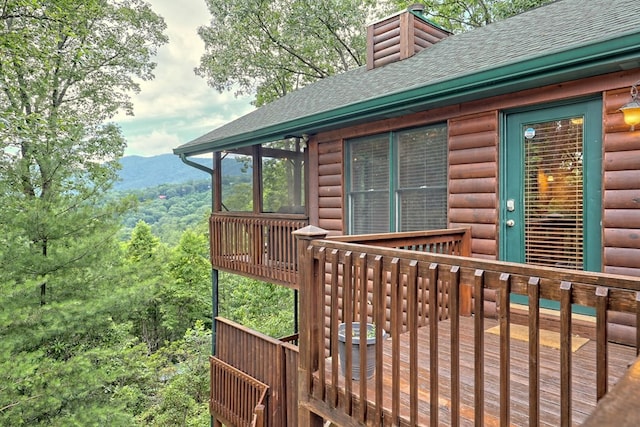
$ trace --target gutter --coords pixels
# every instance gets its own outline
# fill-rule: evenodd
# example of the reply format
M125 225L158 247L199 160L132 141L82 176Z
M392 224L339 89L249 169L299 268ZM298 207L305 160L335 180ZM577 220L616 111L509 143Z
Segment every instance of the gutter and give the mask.
M188 154L184 153L180 153L179 156L182 162L190 166L205 172L209 174L213 178L214 170L198 163L192 161L187 158Z

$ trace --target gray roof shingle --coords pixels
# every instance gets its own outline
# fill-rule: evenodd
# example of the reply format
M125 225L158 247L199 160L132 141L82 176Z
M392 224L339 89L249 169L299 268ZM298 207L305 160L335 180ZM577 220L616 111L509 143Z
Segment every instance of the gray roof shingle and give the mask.
M546 6L464 33L451 36L407 59L368 71L363 67L317 81L237 119L177 148L176 153L195 154L242 140L246 146L262 138L278 136L265 130L276 127L280 137L304 131L299 124L306 118L326 116L330 121L333 113L357 112L360 106L387 97L400 96L413 90L428 88L436 94L439 86L454 81L459 82L512 65L519 64L519 71L526 72L528 65L535 66L537 59L626 37L626 44L633 43L635 50L640 50L640 8L637 0L560 0ZM464 87L458 87L463 93Z

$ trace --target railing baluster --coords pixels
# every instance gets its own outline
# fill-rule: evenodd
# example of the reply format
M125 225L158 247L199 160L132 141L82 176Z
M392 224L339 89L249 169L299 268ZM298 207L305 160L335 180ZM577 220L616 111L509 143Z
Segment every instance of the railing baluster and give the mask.
M566 427L571 426L571 363L572 359L571 354L571 296L572 286L571 282L562 281L560 285L560 304L561 308L560 317L561 340L560 359L560 383L561 405L561 426Z
M321 400L324 400L326 393L325 387L326 383L326 378L325 363L326 358L325 329L324 322L322 322L320 333L317 334L319 354L318 366L319 376L319 383L316 391L314 387L314 396ZM325 293L324 290L326 263L326 249L323 247L318 250L318 266L317 283L315 284L321 291L317 296L323 299ZM323 305L320 314L320 318L324 320L324 307Z
M418 407L418 349L417 334L418 330L417 307L417 301L418 285L417 281L418 275L418 262L414 260L410 261L407 280L408 312L408 323L410 344L409 349L410 394L410 425L417 425Z
M539 286L540 280L538 277L531 277L528 282L529 325L528 323L529 333L529 425L532 427L539 425L539 407L540 401L539 386L539 376L540 371L539 360L539 334L540 324L539 302L540 290Z
M460 276L460 270L459 266L453 266L451 269L449 289L450 295L450 317L451 363L450 367L451 371L451 426L460 426L460 329L459 308L460 300L459 296Z
M608 387L608 363L607 340L608 342L607 329L608 289L604 287L596 287L596 372L597 378L596 382L597 396L598 401L606 394Z
M339 297L338 293L339 289L338 282L339 275L338 262L338 250L334 249L331 253L331 299L330 306L331 326L330 330L331 350L332 393L331 400L331 405L335 408L338 404L338 383L339 379L338 334L337 334L339 322Z
M503 272L500 276L500 306L499 313L500 335L500 423L502 427L509 427L510 419L510 323L510 275Z
M383 392L383 377L384 373L383 368L383 331L385 322L386 310L385 304L386 294L386 280L383 280L383 257L379 255L374 258L373 272L374 312L374 322L376 326L376 346L375 357L376 361L375 376L375 418L374 423L381 424L383 420L382 416Z
M345 413L351 416L352 412L352 347L353 317L354 309L352 301L352 276L353 256L351 251L347 251L344 256L343 287L343 299L342 318L345 325L345 390Z
M368 272L367 253L362 253L359 257L359 319L360 325L359 330L360 334L359 341L359 356L360 361L359 384L360 407L359 418L361 422L365 422L367 409L367 346L368 296Z
M640 356L640 292L636 292L635 299L636 305L635 303L636 313L636 356Z
M474 276L474 353L475 357L474 368L474 383L475 389L474 393L475 419L475 426L480 427L484 426L484 332L484 271L480 270L476 270Z
M394 425L399 425L400 387L400 337L402 330L402 287L400 283L400 260L394 257L391 262L391 275L390 279L391 285L391 323L392 345L392 414L391 423Z
M438 366L438 321L439 317L438 308L438 264L432 263L429 267L429 340L430 370L429 374L430 378L430 425L434 427L438 426L439 408L439 401L438 379L439 375Z

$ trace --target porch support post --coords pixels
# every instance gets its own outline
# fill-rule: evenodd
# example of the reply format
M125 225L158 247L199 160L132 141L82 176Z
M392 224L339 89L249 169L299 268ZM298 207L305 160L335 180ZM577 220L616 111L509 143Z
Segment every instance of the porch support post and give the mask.
M211 269L212 293L212 323L211 328L212 332L211 337L212 341L212 345L211 354L215 356L216 354L216 318L218 317L219 311L218 297L219 295L219 271L216 269Z
M312 393L313 372L318 369L318 361L322 351L319 347L319 334L323 333L324 320L320 317L323 313L321 302L323 298L324 289L319 289L316 273L317 266L309 245L312 240L326 238L327 231L314 226L307 226L292 233L297 241L298 266L299 280L298 284L300 300L300 320L299 347L298 382L298 426L322 427L323 421L319 415L311 411L309 403Z

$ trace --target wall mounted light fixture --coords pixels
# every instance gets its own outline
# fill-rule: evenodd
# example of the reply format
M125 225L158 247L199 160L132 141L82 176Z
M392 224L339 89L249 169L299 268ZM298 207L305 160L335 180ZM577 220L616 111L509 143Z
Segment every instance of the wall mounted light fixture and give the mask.
M631 97L631 101L623 106L619 109L623 114L624 120L627 125L631 126L631 131L635 131L634 126L640 124L640 104L637 99L638 95L638 90L637 86L640 84L640 80L631 87L630 93Z

